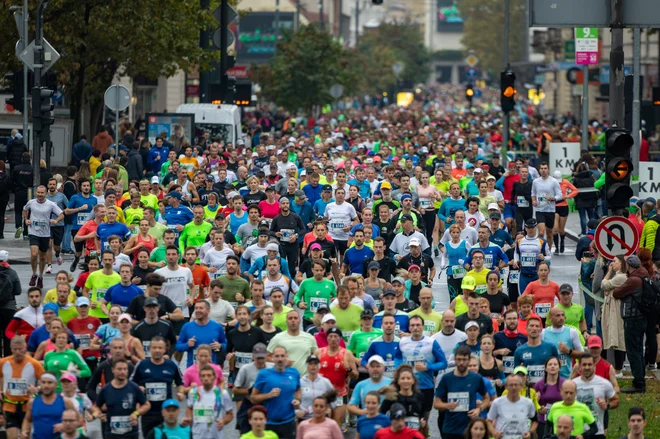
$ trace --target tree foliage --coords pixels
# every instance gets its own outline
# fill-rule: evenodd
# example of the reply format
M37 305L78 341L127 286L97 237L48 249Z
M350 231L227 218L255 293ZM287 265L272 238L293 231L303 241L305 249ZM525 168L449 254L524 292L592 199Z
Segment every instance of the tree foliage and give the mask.
M499 72L505 67L503 63L504 41L504 0L458 0L458 7L464 19L464 31L462 43L465 48L472 50L479 59L479 65L481 69ZM523 54L524 34L528 29L524 26L526 9L525 0L510 0L509 61L514 62L520 60Z
M277 46L276 54L269 65L258 66L253 71L253 79L261 85L263 97L293 112L303 110L309 114L315 106L324 106L334 101L329 92L331 86L335 84L344 85L344 95L355 92L357 80L354 69L350 68L350 59L340 43L334 40L332 36L315 25L302 26L298 32L286 31Z
M200 10L199 0L179 0L173 1L151 0L51 0L44 14L44 37L61 53L61 58L53 68L56 73L70 104L71 117L75 122L74 134L82 132L79 115L84 107L91 113L89 129L94 133L100 122L103 108L103 93L111 83L116 74L135 76L140 75L153 79L163 76L171 76L181 69L187 69L196 64L207 68L211 59L219 57L218 52L202 51L199 47L199 32L203 27L215 23L209 11ZM18 37L11 14L0 14L0 69L5 71L20 65L14 54L14 44ZM33 28L37 2L30 2L31 25ZM4 0L0 0L0 8L6 10L6 5Z
M427 82L431 72L431 54L425 46L421 28L418 24L409 19L397 22L386 22L375 28L366 30L360 41L359 49L367 64L367 68L375 70L368 78L370 85L375 78L382 83L396 80L392 71L392 65L399 61L405 66L400 78L401 82L411 85ZM375 92L382 92L385 88L381 87Z

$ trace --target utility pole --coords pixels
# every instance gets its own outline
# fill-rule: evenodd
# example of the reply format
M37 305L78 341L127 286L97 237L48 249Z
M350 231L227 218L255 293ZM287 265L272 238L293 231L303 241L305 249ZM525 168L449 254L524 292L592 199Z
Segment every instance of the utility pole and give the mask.
M209 92L208 88L209 84L209 71L199 69L199 97L200 103L209 103ZM200 48L204 50L209 50L209 43L210 39L208 27L204 27L200 32ZM200 8L203 10L210 10L210 0L200 0Z
M509 42L510 20L510 0L505 0L504 15L505 22L504 23L504 39L503 58L504 68L508 71L510 66L509 59ZM502 136L503 140L502 153L502 159L505 165L507 164L507 156L510 132L509 127L510 121L509 112L503 112L503 131Z
M275 25L276 29L275 30L276 38L276 42L279 41L280 31L280 0L275 0L276 3L275 8Z
M589 121L589 105L588 82L589 66L584 64L583 69L583 85L582 108L582 149L587 150L589 149L589 133L588 129Z
M37 10L35 28L34 68L33 89L32 88L33 124L33 182L35 190L40 184L41 139L41 111L40 107L41 101L41 72L43 65L43 13L48 4L49 0L40 0Z
M323 31L325 27L324 18L324 0L319 0L319 15L320 27Z
M301 7L300 0L296 0L296 4L295 21L295 30L298 31L300 30L300 11Z
M624 108L625 104L624 95L624 86L625 82L624 71L623 26L623 0L610 0L611 14L611 21L610 25L611 29L610 66L611 77L610 82L610 93L609 106L610 126L614 125L623 126L624 120Z
M640 83L641 67L640 63L641 51L641 29L635 26L633 36L633 72L632 129L631 135L634 140L632 151L633 173L633 178L639 177L639 167L641 139L640 130L641 121L640 112ZM633 191L637 196L639 189L639 185L633 185Z
M359 22L360 16L360 6L359 1L361 0L356 0L355 5L355 13L356 17L355 22L355 47L358 48L359 44L359 32L360 20Z
M26 63L23 63L23 110L23 131L24 141L26 145L29 145L30 135L29 137L28 120L28 97L29 93L28 89L29 75L29 68ZM23 0L22 14L23 14L23 34L21 36L25 48L29 43L29 11L28 0Z
M227 64L227 53L228 33L227 29L228 25L228 19L229 7L228 0L222 0L220 5L221 9L220 32L221 53L220 64L220 77L222 93L223 98L222 99L223 102L233 102L233 95L230 101L227 96L228 85Z

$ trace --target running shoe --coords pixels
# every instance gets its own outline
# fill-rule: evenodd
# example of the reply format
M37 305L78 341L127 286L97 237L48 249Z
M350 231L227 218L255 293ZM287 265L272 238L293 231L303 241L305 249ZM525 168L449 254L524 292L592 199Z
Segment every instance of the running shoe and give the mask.
M43 277L41 276L39 276L37 280L37 284L36 286L41 289L43 288Z
M30 280L29 285L29 286L34 287L36 284L38 276L35 274L33 274Z
M45 272L47 274L51 274L52 272L52 264L48 264L46 267Z
M17 239L21 236L23 229L22 227L18 227L15 234L15 238Z

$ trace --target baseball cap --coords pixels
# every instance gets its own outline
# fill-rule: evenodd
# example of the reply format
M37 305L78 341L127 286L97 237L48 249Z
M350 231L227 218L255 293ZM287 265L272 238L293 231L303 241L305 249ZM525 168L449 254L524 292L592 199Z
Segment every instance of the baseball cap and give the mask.
M476 287L476 280L471 276L465 276L462 281L461 284L461 289L471 290L473 291Z
M368 265L368 270L377 269L375 270L380 270L380 266L378 262L374 261L371 261Z
M318 356L314 355L309 355L306 360L306 363L311 363L313 362L320 363L320 360Z
M263 343L258 343L253 346L252 353L255 358L266 358L268 355L267 348L265 344Z
M166 409L171 407L180 408L179 402L177 400L170 398L163 402L162 407L162 409Z
M495 219L500 220L501 218L501 214L498 212L494 212L490 214L489 218L491 219Z
M319 305L316 312L319 314L324 313L329 313L329 306L328 308L327 304L322 304L320 305Z
M307 197L304 191L302 190L296 190L294 194L296 198L301 199L307 199Z
M332 186L327 184L322 186L322 191L328 191L332 192Z
M598 347L602 347L603 345L602 339L597 335L593 335L589 337L588 338L587 343L587 347L589 348Z
M371 364L372 362L376 362L382 365L386 364L385 363L383 358L379 355L372 355L369 359L367 363L367 364Z
M391 406L389 411L390 415L390 419L402 419L406 418L407 414L405 407L401 404L400 403L396 403Z
M421 271L420 267L418 265L414 264L413 264L409 266L408 270L409 272L413 270L416 270Z
M76 299L76 306L80 307L81 306L90 306L90 300L86 297L82 296Z
M337 327L331 327L326 331L326 335L328 336L332 334L336 334L337 335L341 338L342 337L342 333L340 329Z
M320 244L319 243L315 243L311 245L310 250L314 251L315 250L322 250L322 248Z
M510 169L515 169L516 167L516 163L514 162L509 162L508 167Z
M154 306L159 306L158 300L156 298L152 297L147 297L145 300L143 307Z
M385 181L381 183L380 189L389 189L391 190L392 188L391 184L387 181Z
M324 315L321 322L322 322L322 324L327 322L331 320L336 322L336 318L333 314L329 313L325 315Z
M367 308L362 311L360 316L361 320L363 318L373 318L374 315L372 310Z
M219 159L218 161L218 165L225 165L228 163L223 159Z
M264 228L259 228L258 231L258 236L269 236L269 230ZM268 246L266 249L268 250Z
M124 314L121 314L118 320L118 322L120 322L124 320L128 320L130 323L132 320L132 319L131 315L127 313L122 313Z
M396 296L396 292L394 290L390 289L389 289L384 290L382 294L384 298L384 296L391 295Z
M411 238L409 242L409 246L420 246L420 240L417 238Z
M571 285L567 283L565 283L561 285L559 290L560 294L563 292L570 292L571 294L573 293L573 289Z
M634 255L630 255L626 260L627 265L633 268L638 268L641 266L641 262L638 256Z
M206 176L206 180L209 181L215 181L215 177L214 179L213 175L209 174Z
M63 373L60 378L61 381L69 381L75 383L77 383L77 379L76 376L70 373Z
M268 150L275 150L276 148L276 146L272 144L269 145L265 148Z
M8 262L9 256L9 255L8 251L4 250L1 250L0 253L0 262Z
M174 191L170 191L167 195L168 198L175 198L179 200L181 200L182 196L180 192L176 190L172 190Z
M391 282L392 284L396 282L397 282L403 285L405 284L405 279L403 277L399 276L398 276L394 278L393 278Z
M160 182L160 180L158 176L153 176L151 179L150 183L153 184L159 184Z
M401 216L401 221L413 221L413 220L412 216L408 214L405 214Z
M517 366L514 370L514 374L518 374L521 373L525 375L529 374L528 373L528 369L524 366L520 365L522 366Z
M281 287L276 286L271 289L271 295L275 292L279 292L283 293L283 291Z
M534 218L530 218L525 221L525 227L528 228L532 228L537 227L538 224L536 219Z
M466 331L471 328L474 327L478 329L479 329L479 324L474 321L469 321L465 326L464 331Z
M43 309L42 313L44 313L47 311L51 311L57 314L59 310L57 304L50 302L43 305Z
M488 210L498 210L499 212L499 205L496 203L489 203L487 209Z
M480 168L475 168L474 173L481 173L484 171Z
M297 169L297 167L294 163L290 162L289 162L286 167L286 169Z

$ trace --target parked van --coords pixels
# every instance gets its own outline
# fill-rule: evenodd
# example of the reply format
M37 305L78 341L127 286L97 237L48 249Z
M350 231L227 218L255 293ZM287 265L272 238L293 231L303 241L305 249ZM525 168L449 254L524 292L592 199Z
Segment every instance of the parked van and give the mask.
M176 109L176 113L190 114L194 114L195 128L195 145L198 139L208 133L208 137L212 142L219 138L226 142L230 142L236 145L237 140L242 139L243 135L241 127L241 109L237 106L233 105L203 104L182 104Z

